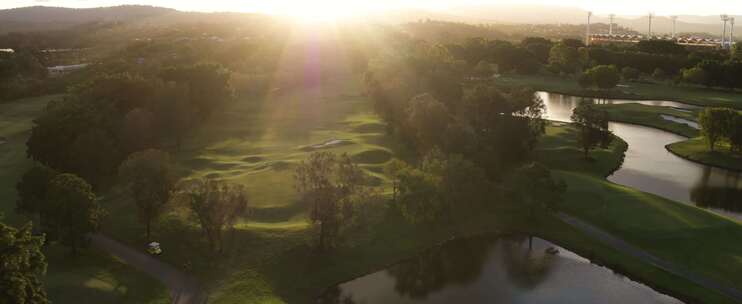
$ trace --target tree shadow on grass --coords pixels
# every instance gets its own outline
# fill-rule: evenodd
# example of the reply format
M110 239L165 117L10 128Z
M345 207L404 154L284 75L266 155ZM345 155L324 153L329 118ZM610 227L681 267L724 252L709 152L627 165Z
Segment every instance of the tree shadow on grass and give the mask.
M44 250L48 260L49 266L45 282L50 300L55 303L137 303L169 303L168 293L165 286L141 272L103 252L91 248L82 251L78 256L72 256L67 249L56 245L50 245Z

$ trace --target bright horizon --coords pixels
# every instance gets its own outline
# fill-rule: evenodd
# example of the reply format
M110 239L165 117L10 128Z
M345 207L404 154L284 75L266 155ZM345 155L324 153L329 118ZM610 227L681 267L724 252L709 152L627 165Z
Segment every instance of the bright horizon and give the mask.
M0 9L34 6L52 6L81 8L100 7L132 4L149 5L173 8L178 10L211 12L220 11L253 12L296 17L308 19L336 19L365 13L389 10L413 8L431 10L441 10L470 5L527 4L575 7L593 11L597 14L644 15L651 10L658 15L697 15L742 14L742 5L729 5L730 0L711 0L701 1L679 0L617 0L613 1L577 0L527 0L523 1L507 0L457 0L356 0L352 1L334 0L325 0L307 1L297 0L245 1L215 0L210 1L182 0L153 0L149 1L133 0L7 0L0 4Z

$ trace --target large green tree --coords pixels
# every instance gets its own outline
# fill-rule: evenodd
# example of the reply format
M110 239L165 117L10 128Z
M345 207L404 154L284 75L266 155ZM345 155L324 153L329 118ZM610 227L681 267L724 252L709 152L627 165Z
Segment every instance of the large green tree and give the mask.
M119 169L119 176L121 181L129 190L136 205L140 221L144 223L146 228L146 238L149 240L151 236L151 226L160 216L169 200L175 182L175 178L169 155L165 152L152 149L133 153L122 163Z
M49 191L52 179L58 175L58 172L48 167L41 165L36 165L25 172L16 186L18 197L16 208L17 212L31 216L39 216L40 226L43 226L43 218L40 216L42 211L47 207L49 199Z
M177 198L185 200L199 223L209 243L211 249L218 252L222 252L224 248L223 233L224 229L231 228L234 232L234 226L238 220L244 218L248 211L248 198L244 186L220 180L206 178L184 181L179 187Z
M71 248L73 255L77 253L78 249L85 247L89 244L89 234L98 231L104 211L99 205L91 186L83 179L72 174L60 174L52 179L49 194L50 204L46 218L51 230L52 236L61 241L62 244Z
M396 186L395 203L405 218L414 223L427 223L445 220L459 223L472 215L485 210L490 202L496 200L497 190L489 181L484 171L473 163L465 159L460 155L445 155L438 149L429 152L424 158L420 167L416 168L403 163L392 163L388 165L387 170L391 175Z
M310 220L318 226L317 248L322 251L336 246L340 239L341 235L357 215L357 206L365 196L361 195L367 183L365 176L361 169L345 154L340 156L327 152L316 152L311 154L307 160L301 162L295 171L295 187L300 196L301 201L307 205L310 211Z
M422 94L413 98L410 103L408 113L408 123L415 133L415 145L421 153L425 153L434 147L442 144L442 135L446 129L450 118L450 113L444 104L439 101L429 94Z
M607 112L597 109L591 102L583 101L574 109L571 118L574 123L578 126L579 134L578 140L583 149L584 157L588 160L590 150L600 146L606 147L612 142L612 133L608 130L609 117Z
M549 64L559 71L570 74L580 70L581 66L581 59L579 51L576 47L572 47L562 42L561 42L554 45L551 49L549 55Z
M0 303L15 304L49 304L41 277L46 273L47 261L41 250L43 243L43 237L36 237L32 235L32 228L30 224L18 229L0 223Z
M206 117L222 104L232 98L233 92L229 84L230 78L230 72L220 65L216 64L195 64L197 65L175 67L164 70L161 74L162 78L168 81L174 81L180 85L186 86L189 91L189 103L196 108L198 113L202 119Z
M589 78L595 86L601 89L610 89L615 88L618 84L620 80L620 74L618 70L615 66L603 65L599 65L587 70L585 73Z
M699 123L701 127L701 133L708 145L710 150L714 151L716 144L730 131L730 122L734 119L735 111L727 108L706 108L699 113Z

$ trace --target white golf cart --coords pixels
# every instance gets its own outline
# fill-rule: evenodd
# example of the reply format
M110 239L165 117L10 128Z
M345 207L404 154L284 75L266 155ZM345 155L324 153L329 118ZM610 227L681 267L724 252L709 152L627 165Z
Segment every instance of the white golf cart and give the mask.
M162 250L160 246L160 243L156 242L152 242L148 244L147 252L152 255L160 255L162 254Z

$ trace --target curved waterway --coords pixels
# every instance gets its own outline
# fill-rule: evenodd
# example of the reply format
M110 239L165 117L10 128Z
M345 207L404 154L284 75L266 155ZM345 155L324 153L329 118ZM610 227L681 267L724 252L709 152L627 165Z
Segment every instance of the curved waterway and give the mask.
M526 237L494 238L481 237L477 238L454 240L411 259L391 267L333 287L321 296L320 303L508 303L607 303L650 303L665 304L682 302L613 272L609 269L592 264L585 258L541 239L534 239L531 249ZM612 122L609 126L612 131L628 143L629 147L622 167L609 177L610 181L681 202L693 204L742 221L742 177L740 173L706 166L685 160L672 154L664 146L687 138L654 128ZM569 123L572 110L585 98L539 92L546 106L545 118ZM672 107L683 111L699 107L676 102L599 99L588 99L594 103L607 104L639 103L647 105ZM548 247L559 250L556 254L547 254ZM691 125L691 121L677 121ZM672 121L675 117L663 117Z
M685 137L657 129L629 124L611 122L609 127L614 133L628 143L628 148L624 162L621 168L608 178L610 181L677 201L696 205L737 220L742 220L742 173L708 166L686 160L667 151L666 145L688 139ZM546 108L545 117L551 120L569 122L572 110L583 100L591 100L596 103L636 103L690 109L698 107L675 102L664 101L599 100L542 92L537 93L544 101Z
M530 250L528 239L524 237L497 238L489 237L479 237L452 241L387 269L341 284L327 291L318 303L405 303L409 304L424 303L519 303L538 304L543 303L586 304L591 303L617 304L621 303L646 304L658 304L683 303L676 299L659 293L643 284L630 280L603 267L591 264L589 260L541 239L534 238ZM548 248L559 250L556 254L547 253Z

